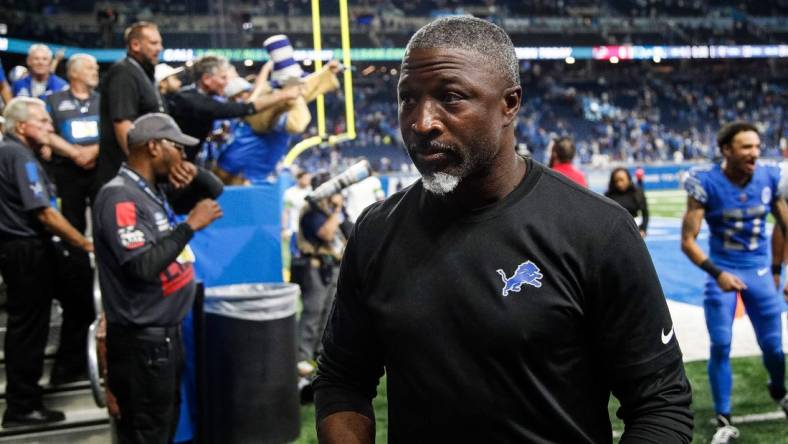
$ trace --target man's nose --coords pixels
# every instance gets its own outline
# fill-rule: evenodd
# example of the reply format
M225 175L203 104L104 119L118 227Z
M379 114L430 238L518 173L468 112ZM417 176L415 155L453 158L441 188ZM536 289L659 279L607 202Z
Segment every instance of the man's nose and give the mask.
M423 100L415 111L415 116L414 123L411 124L411 128L415 133L424 135L435 132L443 132L444 127L436 104L430 100Z

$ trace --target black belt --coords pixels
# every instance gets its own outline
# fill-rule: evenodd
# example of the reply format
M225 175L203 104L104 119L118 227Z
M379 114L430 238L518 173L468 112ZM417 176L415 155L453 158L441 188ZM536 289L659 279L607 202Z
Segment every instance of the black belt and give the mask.
M107 329L108 333L112 334L116 334L124 336L145 337L150 338L161 339L169 337L176 337L181 335L181 325L163 326L130 326L119 324L109 323Z

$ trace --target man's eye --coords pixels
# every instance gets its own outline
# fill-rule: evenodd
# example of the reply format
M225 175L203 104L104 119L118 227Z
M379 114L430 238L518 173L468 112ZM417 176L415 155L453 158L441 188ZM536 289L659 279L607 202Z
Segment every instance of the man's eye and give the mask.
M463 99L463 97L456 93L451 92L444 94L443 99L444 102L449 103L453 103L459 101Z

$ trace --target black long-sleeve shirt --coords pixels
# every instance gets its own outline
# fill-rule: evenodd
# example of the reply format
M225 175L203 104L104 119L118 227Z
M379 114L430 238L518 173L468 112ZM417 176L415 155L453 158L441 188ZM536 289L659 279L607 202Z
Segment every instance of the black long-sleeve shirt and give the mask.
M647 231L649 219L649 214L647 202L644 193L640 190L636 189L632 189L623 193L615 191L609 191L605 193L605 196L613 200L627 210L633 218L637 217L639 214L641 217L641 221L639 225L639 229L645 232Z
M96 253L102 296L108 322L128 326L165 326L178 324L191 308L195 288L191 254L187 246L194 233L186 223L175 225L162 201L151 196L138 183L136 173L124 167L118 175L101 189L97 197L93 210ZM182 214L187 212L202 198L217 198L223 189L220 180L206 170L200 169L188 187L166 194L175 211Z
M336 301L325 332L315 388L317 420L339 411L354 411L373 418L371 402L384 369L388 382L389 442L612 442L612 433L607 408L611 392L623 403L619 413L626 425L623 442L689 443L692 433L691 390L685 374L670 315L648 252L630 216L618 206L529 160L527 176L513 192L495 204L471 212L457 212L424 191L421 182L368 209L359 219L343 258Z
M254 103L240 103L232 101L222 101L199 90L193 83L183 88L177 93L167 96L167 103L169 112L184 133L204 141L212 130L214 120L247 116L255 113ZM187 160L193 161L200 146L186 147Z

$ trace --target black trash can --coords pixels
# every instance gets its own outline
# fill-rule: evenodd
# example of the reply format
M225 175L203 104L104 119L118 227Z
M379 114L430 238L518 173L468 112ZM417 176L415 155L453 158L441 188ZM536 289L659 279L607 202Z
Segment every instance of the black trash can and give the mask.
M296 439L300 431L300 414L296 362L296 302L300 291L298 285L286 283L242 284L207 288L205 292L205 375L203 428L205 442L223 444L260 443L286 443Z

